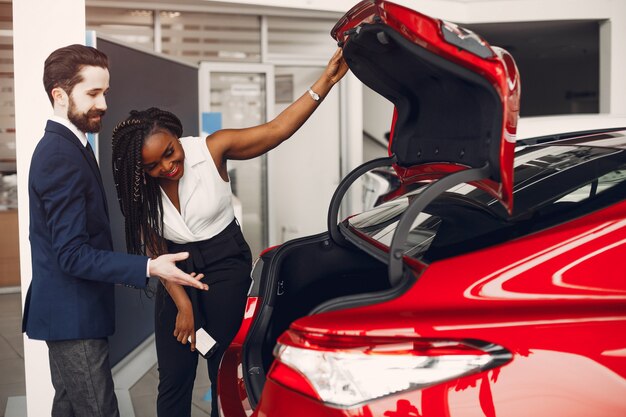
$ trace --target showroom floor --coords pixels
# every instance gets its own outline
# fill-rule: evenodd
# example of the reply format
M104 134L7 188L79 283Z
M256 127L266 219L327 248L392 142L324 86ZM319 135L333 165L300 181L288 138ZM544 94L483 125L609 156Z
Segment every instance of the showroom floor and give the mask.
M21 298L20 293L12 293L10 294L0 294L0 417L4 417L8 397L19 396L25 396L25 386L23 352L23 337L21 331Z
M23 397L25 393L25 386L23 354L23 340L21 330L21 293L11 293L7 294L0 294L0 417L5 417L8 397ZM158 380L158 373L155 365L131 388L130 393L136 417L154 417L156 413L156 396ZM206 361L201 360L198 367L192 402L192 417L205 417L210 415L210 383L207 376ZM26 415L24 411L14 409L11 415ZM20 406L24 401L11 402L13 407Z

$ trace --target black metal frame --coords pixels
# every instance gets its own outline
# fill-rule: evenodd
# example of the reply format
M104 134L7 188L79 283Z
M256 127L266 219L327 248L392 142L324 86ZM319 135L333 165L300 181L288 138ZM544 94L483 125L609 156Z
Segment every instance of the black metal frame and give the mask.
M474 168L466 170L454 172L428 185L409 206L402 216L395 230L389 250L389 262L388 260L389 280L393 288L396 285L402 280L403 274L403 257L404 253L403 248L414 220L423 210L428 204L443 192L458 184L475 181L489 177L490 168L487 164L481 168Z
M432 200L445 191L458 184L481 180L489 177L492 172L488 163L480 168L473 168L455 172L447 175L433 182L426 187L409 206L402 216L395 230L389 250L388 267L389 281L393 287L402 281L404 270L403 265L403 248L414 220ZM327 225L331 240L336 244L344 246L349 243L341 233L338 226L338 213L342 199L351 185L366 172L372 169L396 163L397 159L395 155L389 157L374 159L363 164L351 171L340 183L332 197L327 218Z
M332 196L327 218L327 226L332 240L339 245L346 245L346 240L340 232L338 228L338 213L341 202L345 194L353 183L365 173L370 170L378 167L390 165L396 163L397 159L395 155L383 158L378 158L367 162L352 170L340 183Z

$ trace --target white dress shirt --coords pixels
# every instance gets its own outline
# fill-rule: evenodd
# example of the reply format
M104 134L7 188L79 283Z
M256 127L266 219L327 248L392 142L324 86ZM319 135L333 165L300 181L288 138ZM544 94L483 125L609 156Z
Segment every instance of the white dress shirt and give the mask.
M186 243L206 240L213 237L225 229L234 219L234 211L232 203L232 192L230 183L222 179L208 149L204 138L194 137L185 137L180 139L185 153L183 177L179 180L178 189L180 205L180 214L162 189L164 227L163 234L165 238L176 243Z
M81 142L85 148L87 145L87 139L86 134L78 129L72 122L65 118L55 115L53 115L50 120L60 124L68 128Z

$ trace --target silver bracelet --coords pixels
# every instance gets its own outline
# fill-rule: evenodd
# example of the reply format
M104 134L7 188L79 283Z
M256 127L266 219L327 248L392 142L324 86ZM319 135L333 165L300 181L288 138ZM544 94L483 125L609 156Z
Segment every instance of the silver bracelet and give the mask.
M314 101L320 101L320 96L310 88L309 88L307 92L309 92L308 93Z

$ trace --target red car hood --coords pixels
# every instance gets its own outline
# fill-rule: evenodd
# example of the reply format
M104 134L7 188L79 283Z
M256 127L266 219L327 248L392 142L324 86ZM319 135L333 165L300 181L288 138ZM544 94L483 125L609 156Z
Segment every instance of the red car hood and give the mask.
M491 46L476 34L449 22L431 18L409 9L383 0L368 0L355 5L335 26L330 33L343 48L344 56L351 70L363 83L392 102L395 108L390 134L389 153L397 155L395 169L404 182L435 179L453 172L474 168L488 167L488 177L472 183L491 193L511 212L512 208L513 158L520 97L520 84L516 65L510 54L503 49Z

